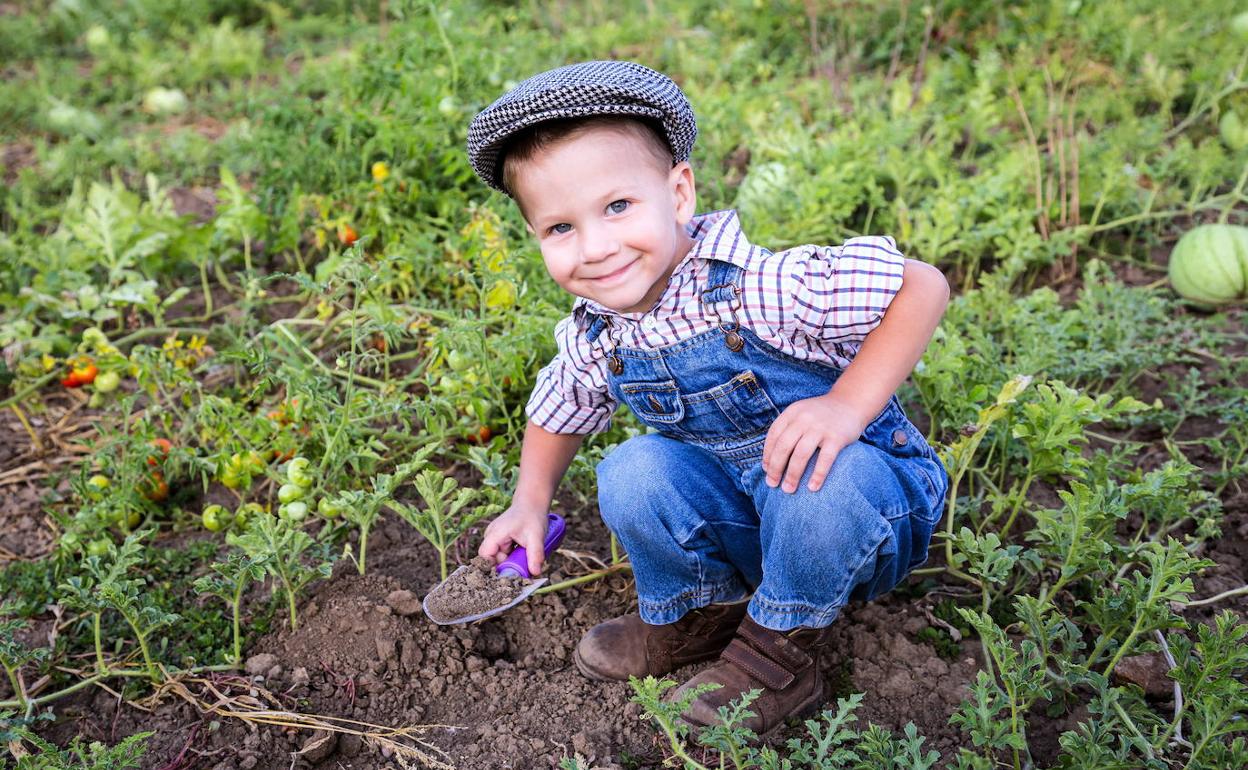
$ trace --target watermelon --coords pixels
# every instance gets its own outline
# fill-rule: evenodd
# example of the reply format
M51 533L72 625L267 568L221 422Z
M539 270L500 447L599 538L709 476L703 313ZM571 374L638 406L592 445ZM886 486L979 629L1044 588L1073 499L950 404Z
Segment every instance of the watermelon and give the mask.
M1210 307L1241 301L1248 298L1248 227L1222 224L1204 224L1193 229L1182 236L1172 252L1169 267L1169 278L1176 292L1186 299L1198 305Z

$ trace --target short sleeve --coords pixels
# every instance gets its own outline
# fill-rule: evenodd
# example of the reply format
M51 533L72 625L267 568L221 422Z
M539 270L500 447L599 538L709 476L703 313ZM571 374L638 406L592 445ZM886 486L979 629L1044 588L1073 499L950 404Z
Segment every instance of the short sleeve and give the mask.
M608 428L616 406L607 386L605 361L585 339L571 315L556 324L555 334L558 350L555 356L539 373L526 407L526 415L537 425L550 432L560 434L585 434L602 432Z
M890 236L868 236L850 239L840 246L807 247L804 259L794 260L790 266L789 281L793 299L793 323L797 330L814 339L837 343L860 342L879 324L888 306L901 287L905 259Z

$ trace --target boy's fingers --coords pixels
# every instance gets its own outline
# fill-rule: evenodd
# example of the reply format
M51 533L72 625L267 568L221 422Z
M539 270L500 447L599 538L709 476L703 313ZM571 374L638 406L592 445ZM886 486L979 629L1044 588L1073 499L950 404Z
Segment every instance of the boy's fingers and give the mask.
M762 460L764 469L769 471L769 476L777 446L784 433L787 426L787 421L783 412L773 423L769 429L765 439Z
M478 554L480 557L493 559L497 562L501 554L504 543L502 538L487 535L478 549Z
M536 535L530 533L526 540L525 546L530 574L535 577L540 573L544 557L544 532Z
M808 484L808 489L813 492L818 491L821 487L829 472L833 464L838 453L833 447L826 445L822 445L819 450L819 454L810 478Z
M817 440L807 436L798 442L792 454L789 459L782 489L789 493L795 492L813 453L818 447Z
M779 484L783 471L789 463L791 455L796 438L788 431L781 430L777 436L769 435L765 444L763 466L766 472L766 479L769 486L774 487ZM772 444L770 452L767 451L766 443Z

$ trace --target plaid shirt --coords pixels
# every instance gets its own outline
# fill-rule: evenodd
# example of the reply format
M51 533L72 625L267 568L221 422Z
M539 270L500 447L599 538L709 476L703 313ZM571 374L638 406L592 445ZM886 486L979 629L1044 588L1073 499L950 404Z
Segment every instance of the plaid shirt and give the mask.
M526 407L527 416L547 431L562 434L582 434L606 431L617 403L608 391L606 356L602 339L592 344L586 339L587 311L610 319L613 339L619 347L652 349L668 345L715 328L714 320L703 315L698 294L706 288L710 259L727 261L744 269L737 321L765 342L794 357L844 368L853 358L865 336L878 325L888 305L901 286L904 260L891 237L854 237L838 247L805 245L775 253L746 241L735 211L727 210L696 216L687 227L696 244L674 270L668 285L654 309L644 313L619 313L582 297L575 302L572 313L556 325L557 355L540 372Z

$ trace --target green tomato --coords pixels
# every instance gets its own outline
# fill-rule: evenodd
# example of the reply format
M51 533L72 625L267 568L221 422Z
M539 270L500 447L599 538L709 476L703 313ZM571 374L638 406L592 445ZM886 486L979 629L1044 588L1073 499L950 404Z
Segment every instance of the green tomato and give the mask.
M120 509L115 512L114 517L114 523L117 527L129 530L135 529L142 522L142 515L137 509Z
M87 551L88 555L100 557L107 555L111 542L106 539L98 539L90 542L87 546Z
M255 502L248 502L241 506L235 511L233 525L237 530L245 530L247 526L255 517L265 514L266 512L263 506Z
M304 488L296 484L288 483L281 486L278 491L278 498L284 504L292 503L302 498L305 492Z
M469 357L458 350L452 350L447 356L447 362L450 368L454 371L463 371L469 367L472 363Z
M1230 25L1231 28L1241 41L1248 42L1248 11L1240 13L1233 17Z
M293 522L300 522L306 518L308 511L306 503L299 501L283 504L279 509L279 516Z
M111 481L108 477L101 474L95 474L88 479L87 484L87 496L94 500L98 500L102 499L104 491L111 486Z
M201 515L202 522L205 528L213 532L218 532L229 524L229 514L223 506L216 504L212 504L205 507Z
M338 517L343 511L342 506L327 497L322 497L318 503L317 509L319 514L326 519L330 519Z
M305 490L313 485L314 480L309 471L311 464L307 458L296 456L288 463L286 470L286 474L289 481Z
M96 392L106 394L114 391L119 387L121 380L120 374L115 371L105 371L97 376L93 383Z

